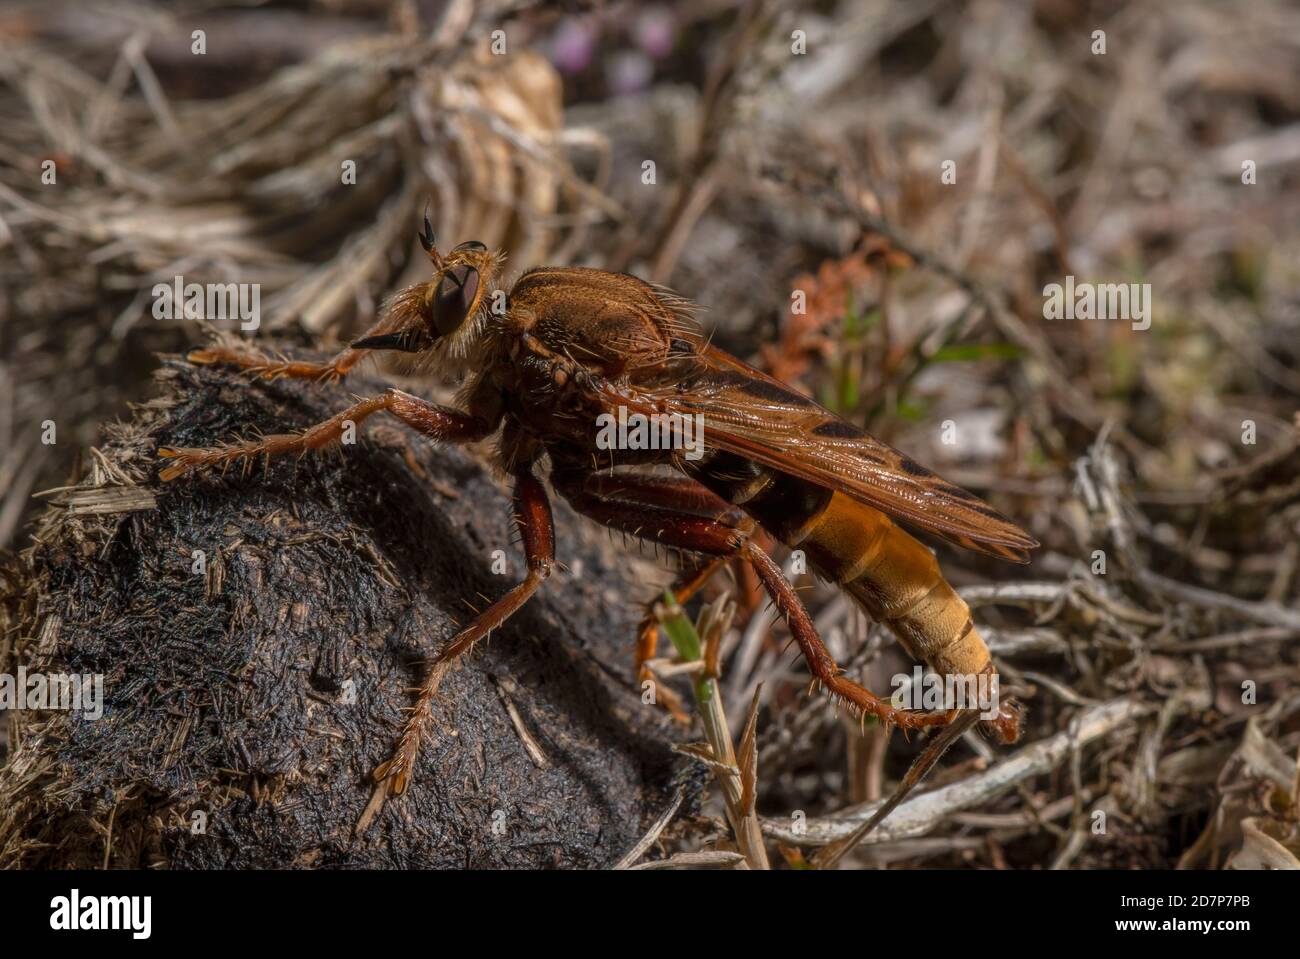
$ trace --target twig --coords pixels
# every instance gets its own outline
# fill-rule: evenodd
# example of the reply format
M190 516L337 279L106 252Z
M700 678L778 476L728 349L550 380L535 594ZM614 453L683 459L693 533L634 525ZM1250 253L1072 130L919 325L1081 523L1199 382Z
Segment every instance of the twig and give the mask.
M1070 753L1072 738L1069 732L1063 732L1023 748L1013 756L982 773L922 795L900 805L894 815L863 841L872 844L924 835L955 812L968 809L1002 795L1020 783L1056 767ZM765 835L782 842L803 846L822 846L848 836L869 819L886 803L878 801L829 817L810 819L798 829L785 819L764 818L762 822ZM1151 711L1151 706L1124 697L1082 712L1078 725L1077 742L1080 747L1109 734Z
M854 848L859 844L905 799L956 740L975 725L979 718L978 710L970 710L941 731L930 746L915 760L894 792L882 803L878 804L871 817L846 837L825 847L812 860L814 867L822 869L832 869Z
M756 795L756 753L753 742L753 728L758 702L757 690L747 720L742 753L743 765L738 761L727 721L719 684L703 667L710 658L708 649L719 641L730 622L735 606L729 602L706 607L701 612L697 631L671 593L666 593L664 602L656 607L656 615L683 659L699 665L692 687L707 739L711 760L710 765L723 791L728 820L731 824L737 844L751 868L766 869L770 868L758 819L754 807Z
M635 864L655 842L682 805L685 795L684 790L679 786L675 792L673 799L666 810L652 825L647 833L619 860L613 869L618 870L633 868Z
M634 870L712 869L732 869L744 867L747 859L739 853L727 851L703 851L695 852L679 853L665 860L654 860L630 867Z

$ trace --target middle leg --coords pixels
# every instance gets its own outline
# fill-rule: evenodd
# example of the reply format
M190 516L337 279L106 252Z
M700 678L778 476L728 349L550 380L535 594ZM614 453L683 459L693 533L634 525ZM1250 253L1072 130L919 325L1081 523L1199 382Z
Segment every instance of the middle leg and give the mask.
M485 609L446 643L433 660L417 692L417 697L392 757L377 768L373 775L374 781L384 787L387 796L397 796L406 791L418 753L424 726L430 715L433 700L442 681L456 659L470 651L476 643L505 621L528 601L549 575L554 565L554 532L551 508L545 490L528 467L516 474L514 501L515 522L520 531L527 564L525 580Z

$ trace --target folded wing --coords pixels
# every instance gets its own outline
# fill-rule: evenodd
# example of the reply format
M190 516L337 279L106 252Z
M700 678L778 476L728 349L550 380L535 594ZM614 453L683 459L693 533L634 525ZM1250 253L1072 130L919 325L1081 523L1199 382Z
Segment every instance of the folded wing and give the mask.
M671 412L704 415L704 444L742 455L770 468L831 488L962 547L1017 562L1028 562L1028 551L1038 545L1037 541L970 492L951 484L894 448L878 440L775 379L714 347L703 347L659 380L618 388L609 400L646 414Z

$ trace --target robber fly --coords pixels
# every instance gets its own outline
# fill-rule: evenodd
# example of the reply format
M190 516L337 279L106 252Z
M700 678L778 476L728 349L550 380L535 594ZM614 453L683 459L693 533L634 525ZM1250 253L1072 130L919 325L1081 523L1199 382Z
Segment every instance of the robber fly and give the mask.
M427 217L419 238L433 265L433 279L397 294L376 326L328 363L288 361L218 344L189 354L191 362L232 364L260 377L342 378L369 351L403 352L417 370L459 373L464 383L455 408L436 405L395 388L359 402L306 431L209 448L163 448L162 480L174 480L190 471L321 449L339 441L345 428L384 410L434 441L466 443L498 435L497 463L513 480L514 513L528 565L523 581L485 609L442 647L425 675L393 756L375 771L377 794L400 795L408 786L433 698L450 664L522 606L555 568L555 543L550 502L534 470L545 453L551 486L578 511L609 527L703 559L673 587L680 601L696 591L720 565L735 558L750 564L786 622L817 683L853 711L908 730L974 721L975 710L919 711L899 709L845 677L821 641L806 610L766 548L767 534L804 553L813 570L845 591L938 674L997 675L966 604L943 578L933 553L892 521L898 519L972 550L1023 563L1037 542L983 502L781 383L706 342L686 300L632 276L582 268L536 268L523 273L504 297L492 292L504 258L475 241L439 254ZM705 453L689 459L678 449L608 450L596 441L600 416L620 409L645 416L703 416ZM1019 736L1020 708L1008 698L984 725L1004 743ZM649 615L643 621L636 653L641 677L655 654L658 630Z

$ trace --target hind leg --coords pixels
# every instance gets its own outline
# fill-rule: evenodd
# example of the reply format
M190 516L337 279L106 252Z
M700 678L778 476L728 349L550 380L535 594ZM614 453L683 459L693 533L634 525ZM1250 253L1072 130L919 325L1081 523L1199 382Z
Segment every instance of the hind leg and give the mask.
M693 481L626 474L596 474L572 472L552 476L557 489L577 511L612 528L677 549L722 558L739 557L751 565L797 642L815 680L839 701L860 714L876 716L886 727L916 729L946 725L955 719L960 711L928 712L901 710L845 677L822 642L804 605L771 556L754 541L755 525L750 516Z

